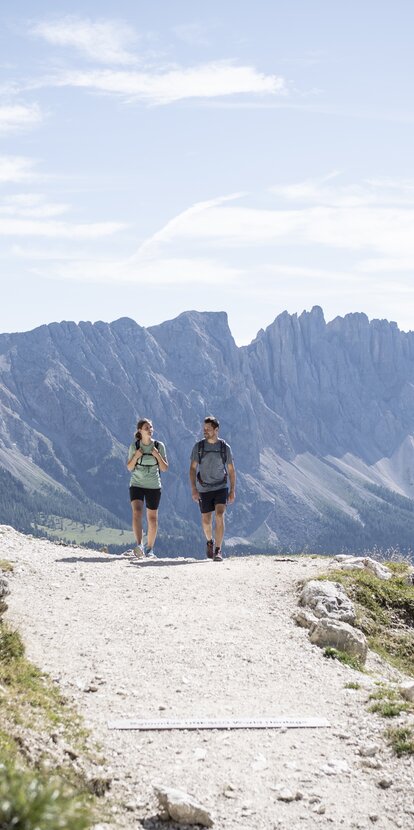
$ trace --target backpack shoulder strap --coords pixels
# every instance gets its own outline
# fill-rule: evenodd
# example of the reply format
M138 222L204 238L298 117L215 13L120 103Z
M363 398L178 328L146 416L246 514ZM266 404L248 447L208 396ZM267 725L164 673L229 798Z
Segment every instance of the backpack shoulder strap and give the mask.
M219 439L220 441L220 450L222 461L224 466L226 466L227 460L227 447L226 443L223 439Z
M159 442L156 440L154 440L154 445L158 452L159 448Z
M204 440L200 440L197 445L198 459L198 463L200 464L203 457L205 453L204 446Z

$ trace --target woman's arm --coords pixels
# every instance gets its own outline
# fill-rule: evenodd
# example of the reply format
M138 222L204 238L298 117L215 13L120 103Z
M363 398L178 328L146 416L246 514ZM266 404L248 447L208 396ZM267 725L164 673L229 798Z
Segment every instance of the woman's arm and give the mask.
M154 447L152 451L152 454L156 459L159 465L160 471L164 472L168 470L169 465L166 457L164 458L162 454L157 450L155 446ZM165 448L164 451L165 453Z
M134 468L135 468L136 464L143 454L141 450L136 450L129 460L127 462L127 468L129 472L133 472Z

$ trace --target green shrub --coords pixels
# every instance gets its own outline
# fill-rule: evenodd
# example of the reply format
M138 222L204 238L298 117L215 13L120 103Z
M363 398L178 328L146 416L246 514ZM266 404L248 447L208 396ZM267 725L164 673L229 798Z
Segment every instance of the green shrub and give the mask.
M386 733L387 739L397 755L401 756L405 754L412 755L414 754L414 729L409 726L405 727L389 728Z
M361 663L356 656L354 657L344 652L332 647L326 647L324 650L324 656L328 658L335 659L348 666L354 669L363 672L363 667Z
M23 656L24 652L24 647L19 634L15 631L0 623L0 662L4 663L8 663Z
M375 701L370 707L370 711L379 714L384 717L394 717L398 716L403 712L407 712L412 711L414 707L409 703L404 701L399 691L387 686L384 684L380 684L375 692L369 694L369 700Z
M13 765L0 765L0 824L1 830L84 830L92 825L93 821L85 803L68 791L64 792L62 785L53 781L45 782L32 773L19 771Z

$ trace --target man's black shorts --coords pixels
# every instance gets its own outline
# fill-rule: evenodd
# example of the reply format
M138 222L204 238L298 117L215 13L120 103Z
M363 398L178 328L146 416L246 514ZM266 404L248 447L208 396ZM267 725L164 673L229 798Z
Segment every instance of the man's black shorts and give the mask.
M199 493L199 502L200 510L202 514L207 513L214 512L215 506L221 504L226 504L228 497L228 488L224 488L222 489L203 493Z
M151 510L156 510L158 509L161 497L161 489L143 488L135 486L130 486L129 490L130 492L130 498L131 502L134 500L146 501L146 507Z

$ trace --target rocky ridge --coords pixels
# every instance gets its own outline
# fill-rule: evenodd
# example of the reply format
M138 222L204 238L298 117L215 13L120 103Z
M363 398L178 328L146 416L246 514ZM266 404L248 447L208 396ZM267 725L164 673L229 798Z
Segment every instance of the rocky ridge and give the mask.
M326 323L320 308L298 315L282 314L248 346L236 347L225 313L186 312L173 320L145 329L127 317L110 323L54 323L26 333L0 335L0 468L55 510L63 503L81 518L96 506L104 523L129 522L125 455L138 415L153 417L158 437L167 443L171 471L164 477L163 528L166 535L179 535L181 547L195 540L199 517L189 498L187 474L190 449L200 434L200 422L208 411L220 416L223 437L232 445L239 474L239 498L228 516L229 535L235 544L261 550L311 547L315 550L365 549L371 546L409 548L414 528L414 334L401 332L395 324L353 313Z

